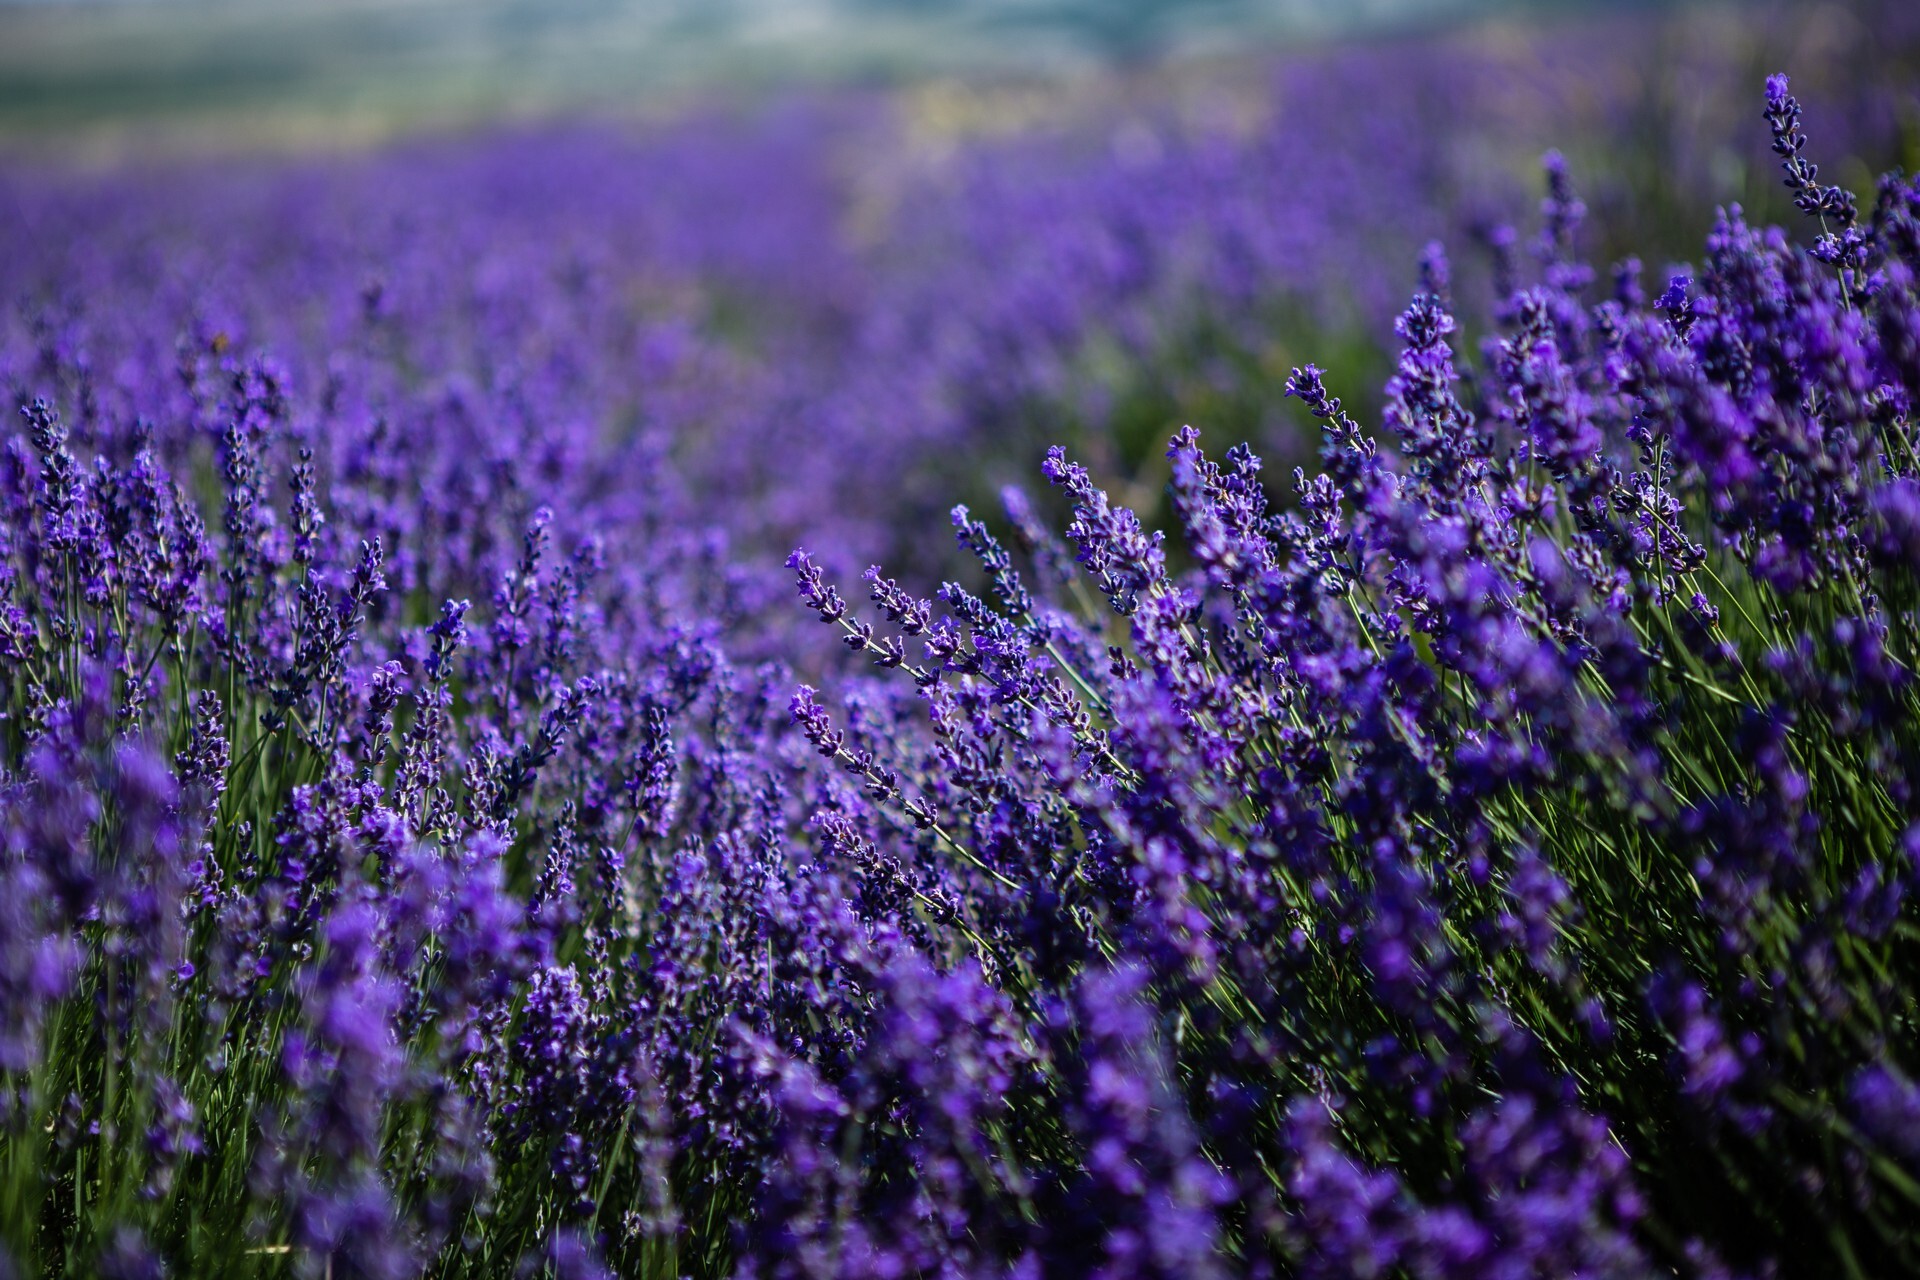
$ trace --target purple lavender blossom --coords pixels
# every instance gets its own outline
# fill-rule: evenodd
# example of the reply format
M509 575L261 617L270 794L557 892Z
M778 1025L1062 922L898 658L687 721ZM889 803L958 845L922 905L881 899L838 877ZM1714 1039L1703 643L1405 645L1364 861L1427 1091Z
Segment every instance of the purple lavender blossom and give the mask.
M1493 264L1448 259L1435 192L1501 186L1400 120L1514 114L1392 52L1349 50L1278 72L1240 125L1153 105L1119 147L1097 129L968 139L855 192L841 155L904 146L886 113L829 98L618 135L557 130L320 163L78 179L1 176L0 224L37 228L1 266L0 381L11 406L0 477L0 1169L0 1254L38 1271L833 1276L1902 1274L1913 1269L1915 892L1920 526L1920 186L1892 175L1865 209L1811 166L1827 110L1769 83L1764 114L1811 244L1730 204L1655 300L1633 258L1600 272L1582 255L1622 240L1605 168L1548 156L1535 235L1475 207ZM1275 356L1305 347L1284 389L1322 429L1321 465L1289 434ZM1065 438L1037 464L1053 493L999 487L1044 425ZM856 206L885 221L869 243L842 236ZM1392 374L1374 395L1352 372L1376 357Z

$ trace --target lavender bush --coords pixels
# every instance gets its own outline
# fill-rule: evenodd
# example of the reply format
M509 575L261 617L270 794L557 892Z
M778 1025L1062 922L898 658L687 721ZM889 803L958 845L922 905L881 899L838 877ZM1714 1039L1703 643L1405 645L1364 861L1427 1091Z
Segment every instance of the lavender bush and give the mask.
M1073 505L1063 545L1010 493L1007 513L1032 572L962 507L954 528L988 573L987 599L951 583L923 601L871 570L872 617L852 608L803 552L792 559L804 601L876 662L909 676L932 734L886 689L849 692L845 727L804 687L794 718L889 813L923 830L913 859L879 828L855 844L864 897L906 907L909 937L951 965L927 1013L929 975L881 995L882 1027L842 1082L795 1054L805 1104L785 1102L775 1274L1419 1275L1896 1274L1916 1268L1913 886L1920 875L1911 684L1916 483L1906 441L1914 392L1919 185L1891 174L1868 210L1818 176L1783 76L1771 79L1765 113L1795 201L1819 228L1810 249L1725 212L1698 275L1676 273L1652 299L1626 263L1600 301L1575 245L1584 208L1552 156L1532 279L1507 296L1471 378L1457 364L1445 256L1430 249L1376 440L1305 365L1288 386L1328 428L1322 475L1295 474L1291 509L1273 508L1250 450L1209 459L1190 428L1167 451L1182 541L1171 547L1056 449L1043 470ZM926 1046L902 1052L899 1020Z
M254 193L295 235L97 256L145 233L60 231L65 292L35 296L0 346L19 411L0 463L0 1270L30 1275L1457 1276L1920 1273L1915 626L1920 605L1920 184L1893 173L1865 200L1824 180L1782 77L1764 112L1805 236L1720 216L1701 267L1643 282L1630 260L1598 276L1581 255L1584 206L1556 156L1531 252L1502 255L1477 361L1462 354L1449 260L1429 248L1373 435L1310 364L1285 385L1325 427L1324 469L1279 496L1245 445L1211 459L1188 428L1165 451L1170 530L1118 503L1061 449L1043 463L1053 495L1004 494L1004 540L963 506L952 527L983 576L926 597L875 567L857 591L803 551L788 561L820 629L770 593L756 547L815 519L835 564L884 539L835 506L874 464L919 466L1062 375L1084 315L1029 343L1019 328L1044 289L969 302L970 338L923 367L872 359L925 346L936 289L863 310L871 262L818 258L770 294L805 322L759 328L725 306L729 283L767 279L833 207L803 198L729 228L633 194L579 223L503 184L491 215L558 249L526 259L392 225L347 253L336 229L388 204L313 172ZM710 477L782 408L850 477L751 475L729 506ZM1187 286L1095 254L1086 315L1161 316ZM721 191L797 154L783 145L715 170L695 133L651 145L687 191ZM884 446L888 393L956 415ZM114 199L55 189L36 217L129 219ZM537 159L557 191L609 154L604 143ZM979 374L1036 349L1048 359L997 389ZM612 290L596 253L646 263ZM836 643L885 671L836 675ZM381 179L471 162L444 152ZM330 194L354 216L304 220ZM657 375L635 399L623 360Z

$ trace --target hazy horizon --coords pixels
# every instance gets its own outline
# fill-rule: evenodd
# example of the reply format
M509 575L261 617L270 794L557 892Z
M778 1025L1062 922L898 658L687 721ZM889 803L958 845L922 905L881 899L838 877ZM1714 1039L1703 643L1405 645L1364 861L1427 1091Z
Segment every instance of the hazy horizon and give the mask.
M385 132L410 123L464 121L639 104L709 91L788 85L891 83L937 75L1020 77L1143 66L1169 60L1271 53L1333 38L1464 23L1510 13L1608 12L1679 4L1598 5L1569 0L1039 0L523 0L0 0L0 137L30 141L37 136L202 127L269 132L303 122L323 132Z

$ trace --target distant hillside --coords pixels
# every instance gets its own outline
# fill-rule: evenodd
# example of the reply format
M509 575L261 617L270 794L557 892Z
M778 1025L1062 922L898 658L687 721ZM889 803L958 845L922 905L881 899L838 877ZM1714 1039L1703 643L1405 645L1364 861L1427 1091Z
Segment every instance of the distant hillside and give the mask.
M405 125L669 98L708 86L989 71L1015 75L1140 61L1166 55L1220 54L1380 28L1456 21L1500 9L1574 7L1571 0L1060 0L391 0L147 0L143 3L0 2L0 136L209 123L268 135L322 124L330 137Z

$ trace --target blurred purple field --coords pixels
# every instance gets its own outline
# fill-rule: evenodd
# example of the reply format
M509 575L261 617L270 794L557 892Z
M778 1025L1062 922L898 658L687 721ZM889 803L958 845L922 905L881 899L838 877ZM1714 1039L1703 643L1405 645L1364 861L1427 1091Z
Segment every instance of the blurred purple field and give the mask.
M1611 243L1593 246L1596 259L1663 251L1685 259L1718 202L1781 209L1743 94L1780 46L1827 45L1802 77L1849 172L1874 173L1915 145L1914 103L1895 9L1809 20L1786 8L1755 29L1741 10L1600 20L1337 47L1280 62L1080 85L793 94L645 126L566 124L411 141L363 154L142 163L96 173L22 162L0 171L6 340L0 374L14 399L57 393L77 410L76 426L152 418L170 448L201 434L176 376L176 341L268 354L287 370L295 430L326 459L383 422L431 495L460 471L461 504L492 505L478 461L542 460L530 495L591 525L621 524L635 474L689 503L672 518L720 528L756 564L804 536L844 566L912 555L920 530L957 497L989 496L1063 438L1090 453L1104 475L1128 483L1180 422L1204 419L1284 460L1309 456L1311 435L1276 395L1287 368L1309 356L1366 385L1381 375L1420 245L1438 236L1459 246L1465 287L1486 298L1490 258L1471 245L1529 216L1538 154L1563 144Z

